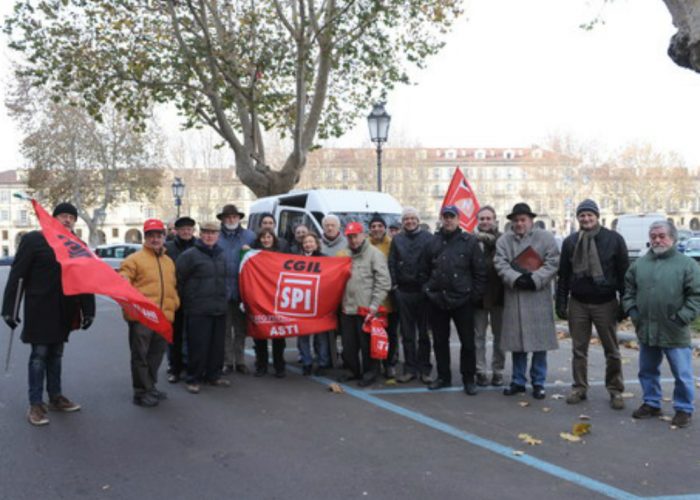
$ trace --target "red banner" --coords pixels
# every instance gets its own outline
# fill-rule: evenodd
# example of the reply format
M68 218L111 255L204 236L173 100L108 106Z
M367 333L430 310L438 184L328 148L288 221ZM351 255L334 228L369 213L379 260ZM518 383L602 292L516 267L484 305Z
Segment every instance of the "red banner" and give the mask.
M148 299L108 265L97 257L87 246L56 219L50 216L36 200L32 199L32 203L46 240L53 250L57 260L61 266L63 291L65 295L98 294L111 297L133 318L163 336L168 342L172 342L172 326L158 306Z
M451 205L455 205L459 210L460 226L464 231L472 232L477 224L477 214L480 208L477 198L471 186L458 166L454 173L447 192L444 198L442 206Z
M347 257L309 257L265 251L248 251L244 257L241 264L239 288L245 305L248 322L248 335L259 339L291 337L319 333L337 328L337 313L347 281L350 277L351 259Z

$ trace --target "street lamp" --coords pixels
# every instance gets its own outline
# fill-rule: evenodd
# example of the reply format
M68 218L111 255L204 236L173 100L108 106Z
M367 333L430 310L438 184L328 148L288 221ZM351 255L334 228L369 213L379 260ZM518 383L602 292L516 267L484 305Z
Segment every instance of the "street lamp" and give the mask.
M385 110L383 101L375 104L372 111L367 117L371 140L376 144L377 162L377 188L380 193L382 190L382 178L381 165L382 146L387 140L389 127L391 119L390 115Z
M177 217L180 218L180 209L182 202L182 198L184 195L185 189L185 185L182 181L180 177L175 177L174 181L171 186L174 199L175 199L175 203L177 210Z

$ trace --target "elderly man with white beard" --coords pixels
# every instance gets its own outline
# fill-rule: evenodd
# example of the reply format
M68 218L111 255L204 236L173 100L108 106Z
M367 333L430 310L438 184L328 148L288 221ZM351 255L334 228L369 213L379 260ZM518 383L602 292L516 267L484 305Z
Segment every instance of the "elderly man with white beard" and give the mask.
M625 276L624 308L634 324L640 347L639 362L639 378L643 393L643 404L633 412L633 417L639 419L654 418L662 415L661 403L662 397L659 369L665 354L675 380L673 403L675 414L671 422L672 426L683 427L690 425L694 406L694 381L692 365L692 346L689 325L700 312L700 268L692 259L676 251L677 232L674 226L666 221L660 220L652 224L649 229L650 251L631 266Z

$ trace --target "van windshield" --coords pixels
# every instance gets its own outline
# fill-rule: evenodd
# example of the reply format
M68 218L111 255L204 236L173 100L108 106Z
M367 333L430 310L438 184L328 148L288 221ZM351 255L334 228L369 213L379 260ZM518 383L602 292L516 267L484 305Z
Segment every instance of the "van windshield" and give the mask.
M341 222L341 226L344 227L351 222L362 222L367 231L369 227L369 222L375 213L357 212L333 212L334 215L338 216ZM387 228L393 223L400 224L400 214L382 213L378 213L385 221Z

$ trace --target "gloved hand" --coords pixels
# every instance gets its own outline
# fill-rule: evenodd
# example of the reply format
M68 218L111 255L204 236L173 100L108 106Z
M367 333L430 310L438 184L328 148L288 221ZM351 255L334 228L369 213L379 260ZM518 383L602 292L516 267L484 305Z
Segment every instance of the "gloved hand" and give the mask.
M16 328L20 322L21 321L19 319L15 320L11 316L7 315L2 317L4 318L3 319L8 326L12 329Z
M92 324L94 320L94 317L90 316L85 316L82 320L80 327L83 330L87 330Z
M558 307L560 306L556 307L556 314L559 319L563 320L567 320L568 318L568 313L566 307Z
M618 308L617 313L616 319L618 323L623 321L627 317L627 313L626 313L622 304L619 304Z
M520 275L516 280L514 284L516 288L523 290L528 290L532 291L536 290L536 286L532 278L531 274L527 273Z

